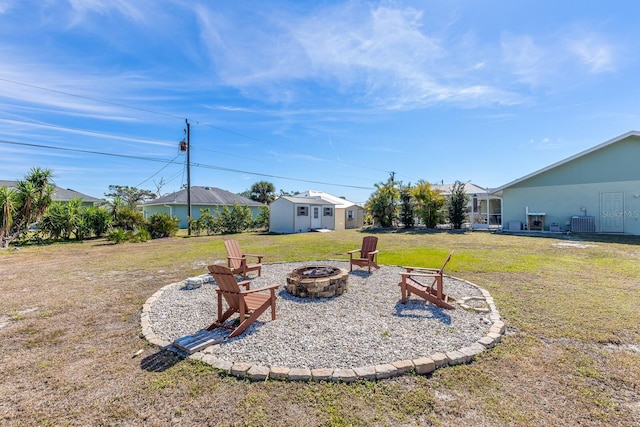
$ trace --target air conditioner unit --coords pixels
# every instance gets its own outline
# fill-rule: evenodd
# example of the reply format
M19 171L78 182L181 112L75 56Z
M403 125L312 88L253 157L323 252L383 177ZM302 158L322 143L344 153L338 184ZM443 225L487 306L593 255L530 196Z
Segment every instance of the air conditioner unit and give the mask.
M572 216L571 219L571 232L596 232L595 221L595 217L591 216Z

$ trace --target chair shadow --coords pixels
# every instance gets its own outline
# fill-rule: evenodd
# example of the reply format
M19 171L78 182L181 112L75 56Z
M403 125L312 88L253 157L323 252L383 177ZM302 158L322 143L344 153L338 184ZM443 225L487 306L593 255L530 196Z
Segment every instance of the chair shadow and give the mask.
M365 270L354 270L349 272L349 275L357 276L361 278L367 278L373 275L375 271L369 272Z
M159 351L142 359L140 363L141 368L149 372L163 372L171 368L184 359L184 356L166 348L161 348Z
M405 318L418 318L416 319L424 318L435 319L446 325L451 325L451 317L447 314L445 309L442 308L423 300L408 300L406 304L402 304L401 301L396 302L394 316Z

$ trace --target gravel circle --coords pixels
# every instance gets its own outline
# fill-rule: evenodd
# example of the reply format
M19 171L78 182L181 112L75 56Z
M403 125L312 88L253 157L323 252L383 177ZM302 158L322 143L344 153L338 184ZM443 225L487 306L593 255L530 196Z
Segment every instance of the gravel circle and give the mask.
M225 361L294 368L349 368L390 363L395 361L420 358L434 353L452 351L472 344L487 334L491 324L488 314L460 308L453 310L442 309L413 295L405 305L401 304L399 286L401 267L383 266L369 274L366 270L356 269L349 274L348 289L343 295L329 298L308 299L292 296L284 289L287 274L296 268L309 265L328 265L349 270L348 261L309 261L304 262L262 264L262 277L250 277L252 289L274 283L282 285L277 291L276 320L271 322L270 308L242 335L213 346L213 356ZM217 317L217 301L215 282L207 283L196 289L186 289L183 281L164 288L149 310L151 327L158 338L171 342L180 337L193 334L207 327ZM467 281L445 276L444 292L456 299L467 297L483 297L481 289ZM219 328L214 331L222 337L229 334L228 330Z

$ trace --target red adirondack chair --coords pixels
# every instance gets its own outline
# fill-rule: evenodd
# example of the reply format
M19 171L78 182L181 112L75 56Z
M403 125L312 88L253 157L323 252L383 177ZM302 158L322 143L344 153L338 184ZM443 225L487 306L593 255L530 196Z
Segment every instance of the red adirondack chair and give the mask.
M255 289L249 289L249 281L237 282L232 270L223 265L211 265L207 268L217 284L217 295L218 313L217 320L210 325L206 330L210 330L220 327L228 329L232 331L228 338L232 338L241 334L268 308L271 307L272 320L276 320L276 300L275 291L280 285L275 284ZM235 326L223 323L235 313L239 313L239 324ZM223 313L223 298L228 308ZM245 286L246 290L241 290L239 286ZM266 294L262 291L270 291Z
M377 250L377 246L378 238L374 236L364 236L362 244L362 248L349 251L350 259L350 271L352 271L354 265L364 268L367 267L370 274L371 270L371 267L380 268L376 261L379 250ZM353 257L356 252L360 252L360 257Z
M261 276L261 261L264 256L263 255L247 254L243 254L240 248L239 243L235 240L228 240L224 242L228 254L227 259L228 267L232 269L233 274L241 274L243 279L246 280L248 271L257 271L259 276ZM257 258L257 263L247 263L247 257Z
M443 271L453 255L453 250L439 269L431 268L405 267L406 272L401 272L401 281L399 285L401 289L401 302L405 305L407 299L412 293L434 304L447 309L456 309L450 302L456 301L454 299L443 292ZM418 281L423 279L432 280L428 285Z

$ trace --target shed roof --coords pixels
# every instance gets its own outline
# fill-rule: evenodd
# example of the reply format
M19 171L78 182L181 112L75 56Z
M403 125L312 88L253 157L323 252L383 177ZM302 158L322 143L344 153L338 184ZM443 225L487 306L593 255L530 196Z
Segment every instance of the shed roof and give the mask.
M353 206L357 204L343 198L332 195L328 193L316 190L309 190L295 196L297 197L310 198L319 198L326 201L330 202L338 208L348 208Z
M216 187L191 186L191 205L203 205L230 206L236 203L240 205L255 206L264 206L264 204L257 202L245 197ZM176 192L154 199L143 204L144 206L165 205L187 205L187 189L183 189Z
M335 206L335 204L331 202L323 200L323 199L315 197L310 197L288 196L281 196L277 199L283 199L295 204L311 204L320 205Z

